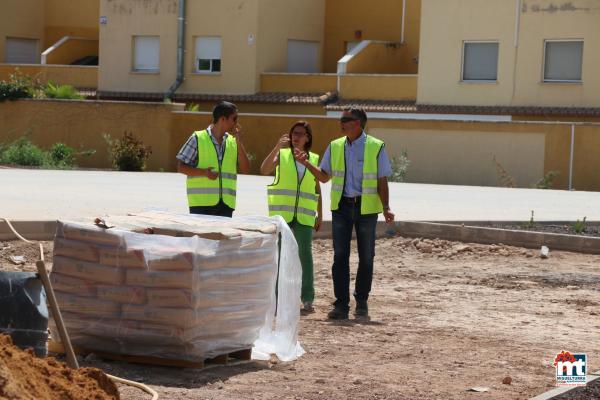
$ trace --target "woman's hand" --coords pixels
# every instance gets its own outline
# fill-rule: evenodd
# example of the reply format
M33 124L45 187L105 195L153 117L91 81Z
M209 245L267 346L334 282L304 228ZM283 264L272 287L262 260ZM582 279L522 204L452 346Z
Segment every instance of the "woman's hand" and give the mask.
M289 135L287 134L283 134L279 140L278 144L279 149L285 148L289 148L290 146L290 142Z
M294 148L294 158L303 165L305 165L306 166L308 162L308 154L305 152L296 148L295 150Z
M320 229L322 225L322 217L319 213L315 222L314 228L317 233Z

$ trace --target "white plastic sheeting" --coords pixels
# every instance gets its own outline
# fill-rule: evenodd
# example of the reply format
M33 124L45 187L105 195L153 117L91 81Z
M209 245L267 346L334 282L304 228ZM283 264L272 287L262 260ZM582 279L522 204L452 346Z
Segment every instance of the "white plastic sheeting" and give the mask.
M300 302L301 268L294 235L281 217L239 217L234 220L203 216L167 215L170 229L176 227L170 222L191 220L196 226L222 224L224 232L236 223L247 227L277 224L277 232L243 231L241 237L222 240L140 233L120 228L104 229L91 224L59 223L55 243L55 259L51 277L73 344L87 349L116 353L193 361L197 361L254 346L252 355L253 359L267 359L275 353L281 361L292 361L305 352L298 342L298 327ZM278 236L282 237L277 298L275 292L278 270ZM51 320L51 332L55 330Z
M277 220L278 230L281 236L281 243L279 265L278 290L277 298L273 295L264 326L260 330L259 338L255 341L252 355L253 359L268 360L271 354L276 354L281 361L292 361L303 355L304 351L298 340L298 324L300 313L300 296L302 277L302 271L298 253L298 246L293 234L289 227L282 217L272 217Z

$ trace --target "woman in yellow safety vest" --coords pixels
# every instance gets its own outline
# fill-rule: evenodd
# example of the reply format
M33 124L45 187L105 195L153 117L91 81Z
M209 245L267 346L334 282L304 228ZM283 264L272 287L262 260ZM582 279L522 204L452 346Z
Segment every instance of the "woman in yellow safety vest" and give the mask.
M319 183L308 169L294 158L293 149L298 149L308 154L310 163L318 167L319 155L310 152L312 144L312 128L306 121L298 121L291 128L289 133L283 135L261 165L261 174L266 175L271 174L274 168L276 173L274 182L268 186L269 216L279 215L283 217L292 230L298 244L299 255L302 267L302 281L301 300L303 304L303 311L308 312L314 311L313 305L314 297L314 283L312 249L312 230L319 231L322 221L321 191Z

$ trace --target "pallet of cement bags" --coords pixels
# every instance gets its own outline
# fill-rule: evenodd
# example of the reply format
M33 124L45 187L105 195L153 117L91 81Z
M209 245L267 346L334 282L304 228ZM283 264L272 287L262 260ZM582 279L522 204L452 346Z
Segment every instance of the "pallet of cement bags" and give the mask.
M53 266L50 277L73 346L91 351L190 362L200 362L218 356L252 348L261 335L271 335L276 298L275 287L278 271L278 239L283 225L279 219L263 217L240 217L231 219L205 216L148 212L123 216L114 216L92 221L59 221L55 238ZM293 358L303 353L297 341L297 329L300 275L295 242L285 244L293 250L285 256L288 273L279 291L289 287L293 305L280 304L289 315L285 315L286 332L291 331L293 342L285 345L292 350ZM52 319L49 325L53 339L59 337Z

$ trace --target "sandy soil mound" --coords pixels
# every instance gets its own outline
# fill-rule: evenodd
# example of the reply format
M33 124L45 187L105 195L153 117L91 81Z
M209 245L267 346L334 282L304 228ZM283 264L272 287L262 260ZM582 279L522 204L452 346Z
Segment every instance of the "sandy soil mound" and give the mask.
M10 337L6 335L0 335L0 399L15 400L52 400L56 399L65 400L93 399L98 400L114 400L120 398L116 385L100 370L95 368L82 368L78 370L70 369L63 363L51 358L40 359L35 357L32 350L23 351L13 345Z

